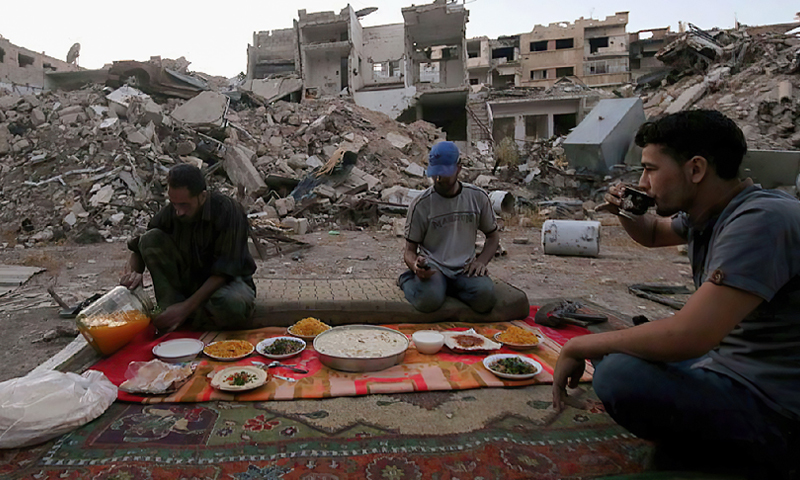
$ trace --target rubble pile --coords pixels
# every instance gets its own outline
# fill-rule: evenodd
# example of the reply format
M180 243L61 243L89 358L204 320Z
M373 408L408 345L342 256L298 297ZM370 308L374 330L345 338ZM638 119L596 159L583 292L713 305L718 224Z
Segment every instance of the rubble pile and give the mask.
M175 162L191 162L207 170L211 187L241 199L253 215L271 218L277 226L297 229L296 217L320 215L316 202L329 210L338 203L354 206L354 195L377 197L384 187L398 185L413 189L428 187L424 174L425 156L431 145L445 136L433 125L421 121L407 126L338 98L296 103L278 101L266 106L251 107L230 102L222 93L205 92L190 100L155 99L126 85L117 90L95 85L76 91L50 91L37 96L0 95L0 246L21 248L39 243L63 240L82 243L125 240L166 202L165 174ZM356 165L337 180L334 168L325 169L337 152L350 151L356 153ZM303 201L291 202L291 189L316 172L324 172ZM310 223L317 224L329 217L324 212Z
M687 68L685 61L671 66L684 68L673 72L671 78L680 78L671 85L666 79L655 89L645 89L642 93L646 115L650 118L663 114L693 108L717 109L734 119L743 128L750 149L791 150L800 146L800 104L791 91L800 86L797 74L800 70L800 39L796 35L771 32L750 36L744 28L740 30L717 32L711 36L722 53L709 60L698 52L693 53L704 60ZM695 48L691 42L684 42L681 47L687 50Z

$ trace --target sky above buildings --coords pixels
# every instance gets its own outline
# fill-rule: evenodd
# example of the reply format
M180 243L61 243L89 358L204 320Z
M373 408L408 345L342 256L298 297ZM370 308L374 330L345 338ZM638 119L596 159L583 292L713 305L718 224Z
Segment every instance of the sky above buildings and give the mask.
M134 2L112 2L96 0L39 0L14 14L7 9L0 17L0 34L11 43L64 60L73 43L81 43L80 66L87 68L99 68L116 60L146 60L156 55L166 58L186 57L192 63L188 69L229 78L247 69L247 44L252 43L253 32L291 27L299 9L309 12L330 11L338 12L348 4L347 0L305 0L283 1L273 0L225 2L201 0L182 2L171 0L138 0ZM693 23L701 28L732 28L736 20L749 26L793 22L800 6L787 0L671 0L660 2L621 0L459 0L470 11L466 37L512 35L531 31L535 25L566 21L571 22L581 17L601 19L622 11L629 11L628 32L669 26L676 32L680 21ZM411 6L413 0L349 0L355 10L375 6L380 9L362 19L363 27L403 22L401 8ZM427 4L433 0L417 0L416 5Z

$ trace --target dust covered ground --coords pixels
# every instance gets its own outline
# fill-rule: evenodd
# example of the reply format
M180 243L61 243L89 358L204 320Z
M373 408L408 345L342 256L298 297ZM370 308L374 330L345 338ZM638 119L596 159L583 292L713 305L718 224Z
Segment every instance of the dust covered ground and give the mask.
M627 320L633 315L646 315L650 320L673 314L675 310L628 293L627 285L647 282L690 286L691 282L689 260L675 248L647 249L632 242L619 224L601 227L600 255L596 258L544 256L540 242L540 228L522 228L511 218L501 232L501 242L508 252L489 263L490 275L508 282L525 291L530 301L558 297L582 298L619 313ZM15 291L0 298L0 361L4 367L0 373L0 381L24 375L69 344L77 333L73 320L59 318L59 308L45 291L51 284L67 303L72 304L95 293L102 293L116 285L129 256L123 241L82 246L52 246L0 250L0 264L38 266L47 268ZM295 237L313 246L258 262L257 278L378 278L395 277L404 269L401 257L404 240L387 231L372 228L364 230L340 230L338 235L321 230ZM529 239L527 244L513 243L514 239Z

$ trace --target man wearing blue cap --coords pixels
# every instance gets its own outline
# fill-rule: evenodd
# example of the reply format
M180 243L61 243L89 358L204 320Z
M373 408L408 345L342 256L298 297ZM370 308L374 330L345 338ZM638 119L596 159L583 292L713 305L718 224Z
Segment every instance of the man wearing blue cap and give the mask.
M405 229L406 247L404 253L404 260L409 269L399 276L398 282L410 303L420 312L433 312L440 308L448 294L457 298L479 313L488 313L496 303L493 281L487 276L487 264L493 257L499 245L499 233L493 209L487 193L478 187L458 181L458 175L461 170L458 147L452 142L444 141L434 145L430 152L427 174L434 181L433 185L413 200L409 208ZM484 249L476 257L475 244L478 229L486 235Z

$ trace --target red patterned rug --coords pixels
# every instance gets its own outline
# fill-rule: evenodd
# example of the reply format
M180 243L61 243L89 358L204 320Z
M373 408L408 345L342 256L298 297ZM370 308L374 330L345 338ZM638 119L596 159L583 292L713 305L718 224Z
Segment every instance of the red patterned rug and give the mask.
M549 386L531 386L519 388L415 393L286 402L218 402L151 405L116 403L96 421L43 446L0 453L0 477L26 479L301 479L387 479L578 479L642 472L651 445L626 433L606 415L590 388L576 396L571 406L558 415L551 409Z

